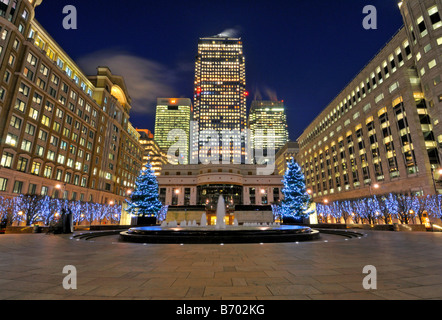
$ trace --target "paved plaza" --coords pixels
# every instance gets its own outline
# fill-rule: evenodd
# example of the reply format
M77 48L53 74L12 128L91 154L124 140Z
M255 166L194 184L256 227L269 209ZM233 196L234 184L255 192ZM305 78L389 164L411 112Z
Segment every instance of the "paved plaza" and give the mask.
M372 299L442 299L442 233L364 231L365 237L346 240L342 237L323 235L321 240L314 242L269 244L183 245L163 245L120 243L117 236L98 238L94 241L78 240L68 236L38 234L18 235L0 235L0 299L38 300L141 299L205 300L234 299L282 300L293 299L323 300ZM367 265L375 266L377 271L377 290L367 290L363 288L363 268ZM73 265L77 271L77 290L65 290L62 285L64 277L63 268L67 265Z

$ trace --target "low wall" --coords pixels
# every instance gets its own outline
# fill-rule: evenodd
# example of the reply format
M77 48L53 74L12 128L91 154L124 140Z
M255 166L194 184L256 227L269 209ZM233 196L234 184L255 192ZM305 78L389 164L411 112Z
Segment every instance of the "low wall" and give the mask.
M390 225L380 225L358 224L313 224L309 226L313 228L332 229L360 229L364 230L387 231L399 231L406 232L404 231L413 232L427 232L425 225L417 224L403 225L405 224L395 224Z
M273 223L273 213L270 211L238 211L233 214L238 223L244 223L248 222L250 223L254 222L261 223ZM200 223L202 216L205 212L203 211L169 211L166 218L166 222L176 221L179 223L182 221L194 221L194 220L198 223Z
M34 227L32 226L10 226L5 229L5 234L30 234L34 233ZM41 233L47 233L49 228L47 227L40 227Z
M74 226L74 231L98 231L117 230L126 230L132 227L133 226L117 225L92 225L91 227L87 226Z
M427 231L425 225L408 225L398 224L394 224L394 231L405 231L412 232L414 231L423 232Z
M272 223L274 222L273 218L273 214L270 210L270 212L266 211L238 211L240 212L235 212L235 218L237 219L238 223Z
M205 212L206 211L183 211L173 210L175 211L170 211L167 213L166 220L168 222L176 221L179 223L185 220L186 221L191 221L195 220L198 223L200 223L202 216Z
M110 225L92 225L92 227L86 226L74 226L74 231L97 231L118 230L127 230L133 226ZM5 234L30 234L34 233L34 226L9 226L4 231ZM48 233L50 227L40 227L39 233Z

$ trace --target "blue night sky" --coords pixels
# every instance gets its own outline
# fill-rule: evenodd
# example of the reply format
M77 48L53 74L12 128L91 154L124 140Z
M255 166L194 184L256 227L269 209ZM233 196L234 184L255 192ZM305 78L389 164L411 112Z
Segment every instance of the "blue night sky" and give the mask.
M132 101L131 122L138 128L154 129L155 105L157 97L193 97L194 59L196 55L198 38L217 34L231 28L243 39L246 62L247 89L250 93L248 107L255 96L259 94L264 99L277 98L286 102L289 121L290 138L295 141L306 127L357 74L391 38L403 24L396 0L303 0L281 1L243 0L203 1L97 0L43 0L42 5L36 9L36 18L42 25L87 74L94 74L97 66L108 65L114 74L125 76ZM62 28L63 15L62 10L65 5L75 5L78 13L78 30L66 30ZM365 5L375 5L378 15L378 29L366 31L361 22L365 16L362 12Z

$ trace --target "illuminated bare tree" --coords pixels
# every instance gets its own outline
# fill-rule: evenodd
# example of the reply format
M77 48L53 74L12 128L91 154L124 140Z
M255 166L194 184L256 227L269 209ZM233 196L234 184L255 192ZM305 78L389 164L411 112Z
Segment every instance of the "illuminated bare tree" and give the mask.
M398 210L397 211L397 217L401 222L403 224L409 224L409 223L417 209L417 207L416 198L411 196L403 195L397 195Z
M342 218L344 219L344 223L348 223L347 222L352 216L354 211L352 201L346 200L341 202L340 202Z
M415 197L416 207L416 214L419 219L420 223L420 224L424 224L423 217L423 216L425 212L429 213L432 202L433 201L432 196L428 195L426 196L419 196Z

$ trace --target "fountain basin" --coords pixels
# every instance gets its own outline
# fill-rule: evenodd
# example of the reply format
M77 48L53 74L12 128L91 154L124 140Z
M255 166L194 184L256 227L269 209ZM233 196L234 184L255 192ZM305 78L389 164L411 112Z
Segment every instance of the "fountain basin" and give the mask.
M157 226L132 228L127 231L120 233L120 241L126 242L143 243L170 244L198 244L243 243L267 243L290 242L310 241L319 239L319 232L308 227L283 225L281 226L227 226L222 229L218 229L214 226L188 227L163 227Z

